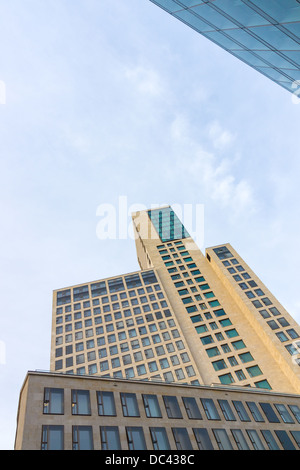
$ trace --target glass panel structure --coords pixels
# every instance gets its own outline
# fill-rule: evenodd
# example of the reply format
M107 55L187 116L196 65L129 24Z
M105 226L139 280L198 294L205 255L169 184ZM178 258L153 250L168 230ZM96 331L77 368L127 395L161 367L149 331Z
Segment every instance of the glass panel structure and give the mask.
M166 207L161 209L149 210L148 213L149 217L151 220L162 242L164 242L181 239L187 238L190 236L181 222L177 216L171 208L172 207Z
M194 0L150 0L154 3L202 35L289 91L295 94L295 90L300 84L300 5L298 0L208 0L204 1Z

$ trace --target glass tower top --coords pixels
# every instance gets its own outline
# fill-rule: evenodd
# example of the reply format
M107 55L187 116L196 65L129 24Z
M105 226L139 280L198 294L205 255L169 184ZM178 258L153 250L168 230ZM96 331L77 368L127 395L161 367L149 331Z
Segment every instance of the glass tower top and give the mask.
M300 0L166 0L150 0L198 32L289 91L295 94L295 90L300 84Z
M186 238L190 236L181 222L174 212L171 207L160 208L162 209L149 210L148 214L162 242L170 241L180 239Z

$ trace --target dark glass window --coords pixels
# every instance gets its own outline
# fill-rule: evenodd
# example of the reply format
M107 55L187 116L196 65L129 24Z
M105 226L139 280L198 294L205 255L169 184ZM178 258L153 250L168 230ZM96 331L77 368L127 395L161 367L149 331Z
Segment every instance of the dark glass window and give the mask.
M168 417L171 418L182 418L182 414L179 406L177 398L174 396L163 396L163 398Z
M93 441L92 426L73 426L72 430L72 434L73 450L93 450Z
M219 448L221 450L233 450L233 448L226 431L225 429L214 429L212 430Z
M119 450L121 449L121 445L120 440L119 431L117 426L101 426L100 428L101 444L101 449L104 450Z
M91 289L92 297L95 297L108 294L107 293L107 290L105 281L102 281L97 283L91 284Z
M134 417L140 416L136 397L136 394L132 393L122 393L120 394L123 413L124 417Z
M71 290L69 289L68 289L61 291L57 292L57 305L61 305L66 304L71 302Z
M143 429L142 427L126 427L126 432L128 443L129 450L146 450L146 444Z
M152 395L144 394L142 395L146 414L147 417L162 417L160 408L157 397L156 395Z
M196 401L194 397L182 397L183 402L188 416L190 419L202 419L202 417L198 406Z
M193 430L195 437L199 450L214 450L214 448L208 433L207 429L203 428L193 428Z
M294 445L288 435L286 431L282 430L275 430L275 434L276 434L280 442L284 449L285 450L296 450Z
M250 421L250 418L242 402L240 401L233 401L234 406L236 410L241 421Z
M76 301L77 301L89 298L89 289L88 285L87 285L76 288L73 288L73 300Z
M155 274L154 271L145 271L147 272L142 272L141 274L144 284L148 285L150 284L157 283L157 279Z
M242 430L238 429L232 429L231 431L237 446L239 450L250 450L250 449L245 438L243 433Z
M193 450L193 448L186 428L172 428L172 430L177 450Z
M269 449L272 450L280 450L280 449L273 436L270 430L261 430L263 436L266 442Z
M202 404L207 417L210 420L220 420L220 417L215 405L212 399L206 398L201 398L201 402Z
M223 260L227 258L232 258L233 256L231 252L230 252L226 246L222 246L224 247L221 247L213 249L213 250L216 254L220 260Z
M150 427L150 432L154 450L170 450L170 446L166 431L166 429L162 427Z
M125 288L124 285L123 280L121 277L109 280L108 281L108 285L110 293L121 291L126 289Z
M279 423L280 421L276 414L275 413L272 407L269 403L260 403L260 405L269 422L272 423Z
M42 428L41 450L63 450L64 448L64 426L58 425L43 425Z
M89 391L85 390L72 390L72 414L75 415L89 415L91 414L90 405L90 395Z
M218 401L224 416L227 421L236 421L236 419L228 401L226 400L221 399L219 400Z
M98 410L98 414L101 416L115 416L116 414L114 396L113 392L105 391L97 391Z
M63 414L64 412L64 391L63 389L55 388L45 388L44 391L44 396L43 413L46 414Z
M247 405L253 417L256 422L264 422L264 419L260 412L256 403L254 402L246 402Z
M128 289L131 289L142 285L140 277L138 273L134 274L125 276L125 281Z

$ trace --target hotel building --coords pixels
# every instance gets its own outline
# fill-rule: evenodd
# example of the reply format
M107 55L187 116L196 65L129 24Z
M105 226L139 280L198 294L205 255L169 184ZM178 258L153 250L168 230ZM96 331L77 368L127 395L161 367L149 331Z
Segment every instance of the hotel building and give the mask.
M50 369L49 373L30 372L25 380L20 399L16 448L52 448L54 444L65 449L90 447L100 449L172 449L185 450L207 448L267 448L299 448L300 420L300 327L229 243L209 248L203 255L171 207L167 206L153 210L137 212L132 216L140 271L54 290ZM181 420L177 426L171 419L174 406ZM160 415L151 415L151 408L160 409ZM266 413L267 408L275 416L271 422ZM128 429L128 416L132 416L132 429ZM81 431L83 445L76 443ZM103 411L106 405L110 411L107 415ZM29 437L25 435L28 428L32 430Z

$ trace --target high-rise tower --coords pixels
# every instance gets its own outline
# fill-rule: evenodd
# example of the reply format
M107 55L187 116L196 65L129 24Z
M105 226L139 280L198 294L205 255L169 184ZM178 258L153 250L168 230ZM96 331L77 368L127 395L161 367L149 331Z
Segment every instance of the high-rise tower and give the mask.
M206 256L200 251L170 206L162 208L140 212L133 215L138 260L141 271L61 289L54 292L51 361L51 370L69 373L131 378L158 379L165 381L209 385L213 383L245 385L287 392L300 393L300 370L296 359L300 330L298 325L244 261L229 244L207 249Z
M226 449L300 449L300 378L299 369L300 329L298 325L229 243L207 249L205 255L200 251L171 207L167 207L133 213L133 222L140 271L86 283L54 291L50 372L28 372L20 396L15 449L28 449L169 450Z

